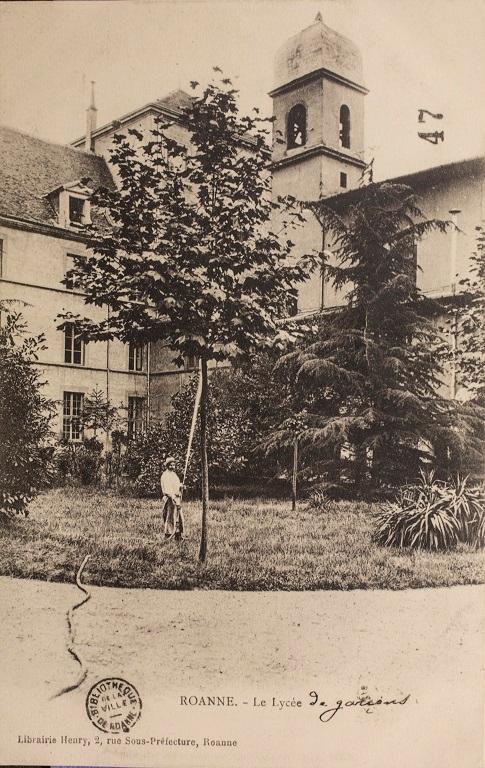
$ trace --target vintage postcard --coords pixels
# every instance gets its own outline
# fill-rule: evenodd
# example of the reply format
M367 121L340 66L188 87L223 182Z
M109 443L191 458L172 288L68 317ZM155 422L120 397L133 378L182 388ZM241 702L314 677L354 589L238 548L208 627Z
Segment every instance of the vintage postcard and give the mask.
M0 643L1 650L0 765L216 768L410 768L479 768L484 765L485 543L483 342L485 285L485 67L485 7L480 0L334 0L39 2L0 2Z

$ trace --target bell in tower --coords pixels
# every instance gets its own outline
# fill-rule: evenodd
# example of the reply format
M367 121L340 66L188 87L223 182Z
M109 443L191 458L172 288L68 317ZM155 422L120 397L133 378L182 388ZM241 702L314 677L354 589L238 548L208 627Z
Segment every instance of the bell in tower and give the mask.
M323 23L322 16L318 14L313 24L289 39L276 53L275 62L274 87L270 94L273 100L274 130L273 153L273 192L276 197L290 194L301 200L315 200L337 194L358 186L364 167L364 98L368 91L363 84L362 56L355 44ZM299 289L298 312L313 312L331 304L333 300L323 282L321 275L316 272ZM308 212L304 226L291 233L296 255L322 250L324 234L314 216Z
M364 97L368 91L363 84L362 56L354 43L325 25L319 12L313 24L288 40L278 51L275 58L275 86L270 94L273 99L274 131L273 167L277 194L291 193L302 199L315 199L357 186L364 166Z

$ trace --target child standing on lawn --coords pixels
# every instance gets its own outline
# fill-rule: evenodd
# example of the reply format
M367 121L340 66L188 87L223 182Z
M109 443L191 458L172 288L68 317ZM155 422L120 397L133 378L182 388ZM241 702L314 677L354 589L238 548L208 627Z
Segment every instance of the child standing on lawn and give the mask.
M170 456L165 459L165 469L162 474L160 481L163 500L163 511L164 533L165 537L174 536L178 539L183 538L184 530L184 520L181 508L181 496L182 486L179 478L175 470L175 461L174 457Z

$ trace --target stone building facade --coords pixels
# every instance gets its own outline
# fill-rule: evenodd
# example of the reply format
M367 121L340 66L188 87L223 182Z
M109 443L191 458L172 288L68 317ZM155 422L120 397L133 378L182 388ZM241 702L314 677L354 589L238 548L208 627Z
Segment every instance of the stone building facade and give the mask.
M9 129L0 129L0 297L24 302L23 310L32 334L45 333L47 348L38 361L48 385L45 393L59 404L55 431L74 442L82 438L77 417L85 397L96 386L125 415L126 429L131 435L143 428L147 414L155 421L169 408L171 396L197 366L197 360L187 360L183 370L173 366L170 351L161 343L135 349L118 341L83 345L71 334L57 330L56 315L64 310L85 314L83 295L75 286L61 284L74 255L84 255L87 246L81 225L90 219L89 193L99 185L116 185L108 162L114 134L133 127L147 135L159 115L172 122L169 132L181 144L189 141L181 116L191 97L179 90L97 128L94 101L87 111L87 133L68 147L50 144ZM317 17L314 23L290 39L276 52L274 86L271 92L274 108L274 136L272 162L274 195L291 194L303 200L355 195L365 166L364 107L366 93L361 54L352 42L329 28ZM456 236L433 233L418 246L418 283L427 294L444 295L453 292L458 277L468 273L470 256L475 246L475 228L485 217L485 158L476 158L399 177L396 181L407 183L417 191L422 211L429 217L454 218L460 228ZM340 304L342 300L317 272L300 288L297 311L301 316ZM305 225L292 235L298 253L323 249L326 236L310 214ZM100 315L104 310L90 307L88 312Z
M44 394L57 403L57 414L52 427L57 436L75 442L82 440L80 413L85 399L96 388L110 404L119 409L120 427L130 436L145 428L148 420L159 421L169 408L172 396L198 367L198 360L187 358L182 369L172 363L173 353L162 343L150 344L138 349L118 341L83 344L71 334L58 330L57 315L65 311L101 319L104 310L85 305L82 293L77 286L62 283L73 262L73 255L82 256L88 252L82 226L90 221L90 193L99 186L115 187L116 181L109 159L114 134L134 128L148 137L158 115L171 123L168 134L180 143L188 143L187 132L181 123L183 112L191 97L182 91L176 92L96 129L96 110L93 101L87 111L87 134L70 147L52 144L7 128L0 128L0 175L2 179L0 195L0 300L15 301L27 322L30 335L44 334L46 342L38 361L46 382Z
M131 432L138 427L141 398L146 398L146 377L131 361L128 346L118 342L84 344L69 330L58 330L56 316L66 309L83 315L86 311L83 295L75 285L62 283L73 262L73 255L83 256L86 252L86 239L83 233L83 225L90 217L89 197L93 189L100 185L111 186L114 182L103 158L72 148L49 143L3 127L0 131L0 255L0 299L17 302L13 307L22 313L27 322L30 335L45 334L46 344L37 361L46 384L44 394L57 403L57 416L52 427L57 435L75 441L82 439L79 416L84 398L96 387L117 406L121 406ZM92 308L93 315L101 317L105 310Z
M272 91L275 134L273 157L273 188L276 195L291 194L302 200L315 200L340 196L343 202L356 193L365 164L364 115L365 89L361 54L353 43L329 28L317 17L314 23L290 39L277 53L275 59L275 85ZM417 250L418 284L424 292L437 296L451 294L457 281L456 272L461 278L469 273L470 257L475 247L475 228L485 217L485 158L479 157L436 167L388 180L410 185L418 195L418 203L425 217L456 221L459 229L458 235L433 233L420 242ZM338 305L343 300L328 283L323 283L320 274L313 274L300 291L298 311L305 314ZM314 217L309 216L305 226L295 232L294 239L300 252L318 251L329 245Z

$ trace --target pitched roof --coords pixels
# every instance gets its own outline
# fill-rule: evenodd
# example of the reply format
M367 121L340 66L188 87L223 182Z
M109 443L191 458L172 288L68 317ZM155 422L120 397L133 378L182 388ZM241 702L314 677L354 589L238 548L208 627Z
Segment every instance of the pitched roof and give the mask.
M56 214L46 195L53 190L78 179L89 178L91 188L95 189L101 186L114 187L113 179L105 160L99 156L66 146L45 141L6 127L0 127L0 215L57 226Z
M397 183L405 184L418 188L421 186L427 186L448 179L452 179L481 175L485 172L485 156L479 156L472 158L466 159L432 167L412 173L393 178L388 180Z
M113 123L120 125L130 122L142 115L150 112L165 113L177 119L182 117L185 111L191 104L195 97L190 95L181 89L178 89L170 92L165 96L148 103L118 118L95 129L91 134L96 138L113 130ZM81 136L70 143L77 147L84 144L85 136Z
M92 132L94 139L110 133L148 113L164 114L168 116L170 120L182 121L185 112L191 105L196 97L180 89L171 92L164 97L148 103L129 113L109 123L104 124ZM250 148L255 144L256 138L247 133L241 140L241 143ZM85 137L83 136L70 143L75 147L84 146ZM270 150L268 146L268 157L270 154Z
M408 174L382 180L380 183L391 183L407 185L417 192L423 188L431 188L438 185L444 181L462 178L479 178L485 174L485 155L466 159L432 167ZM331 202L337 207L355 202L359 199L361 187L324 198L325 203Z
M163 107L167 107L172 110L174 109L181 112L186 108L190 107L195 97L180 89L178 89L170 92L164 97L157 99L156 103Z

